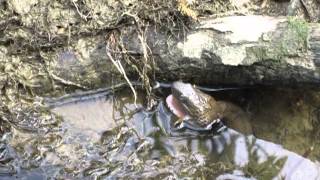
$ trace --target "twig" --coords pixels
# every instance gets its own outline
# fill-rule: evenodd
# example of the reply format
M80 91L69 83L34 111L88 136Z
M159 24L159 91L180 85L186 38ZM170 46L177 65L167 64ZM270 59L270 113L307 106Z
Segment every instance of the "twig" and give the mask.
M311 20L311 15L307 6L304 0L291 0L290 3L290 4L288 8L288 14L289 16L293 16L296 9L301 7L304 11L308 19Z
M107 51L112 53L115 54L129 54L133 55L131 54L136 55L140 55L140 53L136 51L130 51L126 50L123 46L121 47L125 50L119 51L121 50L117 51L113 50L107 47L106 46Z
M311 21L312 19L311 20L311 15L307 6L304 0L300 0L300 2L302 6L302 7L304 10L308 19Z
M141 70L138 69L140 68L136 68L137 71L139 75L143 80L144 86L147 93L148 105L148 107L150 103L151 89L150 80L148 76L148 71L149 73L148 67L149 69L148 65L152 65L151 66L152 69L154 65L154 61L150 63L150 59L149 55L151 51L151 50L148 45L144 34L146 32L146 28L144 29L145 31L142 30L141 25L143 25L143 21L142 23L141 20L136 14L131 14L130 12L126 12L121 16L125 16L125 15L130 17L133 18L134 22L136 26L136 30L138 35L138 38L140 42L142 47L143 61L140 67L141 67ZM125 49L124 46L123 49Z
M74 83L74 82L63 79L52 73L50 73L51 77L55 80L58 81L63 84L67 85L71 85L79 88L87 90L88 88L84 86L83 86L80 84Z
M120 73L123 75L129 86L133 93L134 97L134 104L137 108L137 103L136 105L137 99L137 94L131 82L128 78L124 69L120 61L118 60L114 60L111 54L109 54L111 53L107 51L107 55L112 62Z
M268 1L269 0L263 0L260 6L262 7L260 8L265 8Z
M74 0L72 0L72 2L76 9L78 14L79 14L81 18L83 18L86 22L87 20L88 15L83 15L80 11L77 4L76 4Z

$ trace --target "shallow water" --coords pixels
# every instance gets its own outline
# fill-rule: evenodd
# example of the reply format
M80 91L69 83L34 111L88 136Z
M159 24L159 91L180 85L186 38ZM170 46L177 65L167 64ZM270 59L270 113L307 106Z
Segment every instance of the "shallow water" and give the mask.
M0 173L0 179L45 179L49 178L60 179L137 179L162 179L199 178L210 179L214 178L223 179L271 179L275 177L279 179L314 179L319 178L319 166L317 162L318 152L316 148L317 143L314 130L307 119L316 109L310 109L309 105L313 107L316 103L314 95L298 91L294 92L279 89L248 90L216 93L211 94L218 99L231 101L242 107L252 115L251 123L254 128L254 135L245 136L233 129L228 129L218 134L212 134L204 136L188 136L176 134L168 134L169 129L166 123L174 121L175 117L170 113L160 98L157 106L151 112L143 109L143 93L139 93L141 97L135 106L133 102L131 92L123 91L77 102L58 106L51 110L63 117L63 121L56 126L58 130L47 133L37 133L25 132L15 129L2 138L2 159L8 158L7 164L0 168L4 173ZM165 97L167 92L160 95ZM312 146L315 150L309 150Z

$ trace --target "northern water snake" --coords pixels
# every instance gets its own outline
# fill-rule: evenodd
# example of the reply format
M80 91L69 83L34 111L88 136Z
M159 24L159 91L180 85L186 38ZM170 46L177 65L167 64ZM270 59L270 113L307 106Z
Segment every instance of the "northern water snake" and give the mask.
M182 121L190 120L199 124L200 126L205 127L212 123L214 121L218 119L222 119L225 124L229 127L237 130L243 133L248 134L252 134L252 128L249 122L250 116L245 112L240 107L230 102L224 101L217 101L211 96L203 92L194 86L190 84L177 81L172 84L171 88L172 94L167 97L166 101L168 106L175 115L179 117Z

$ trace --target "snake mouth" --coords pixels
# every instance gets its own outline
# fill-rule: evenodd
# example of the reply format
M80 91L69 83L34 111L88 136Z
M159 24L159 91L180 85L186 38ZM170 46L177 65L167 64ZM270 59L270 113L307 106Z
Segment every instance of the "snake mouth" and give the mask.
M169 108L173 114L177 116L178 118L183 119L188 115L183 106L176 97L174 97L171 93L166 99L166 103Z
M186 129L199 132L201 133L205 133L212 132L213 130L216 132L220 132L225 129L225 125L224 127L220 119L217 119L206 125L207 126L202 126L202 125L195 121L181 121L177 124L175 124L175 127L178 129ZM190 118L187 112L184 107L181 103L175 96L171 94L166 98L166 102L167 106L173 114L182 120L186 120L186 119Z

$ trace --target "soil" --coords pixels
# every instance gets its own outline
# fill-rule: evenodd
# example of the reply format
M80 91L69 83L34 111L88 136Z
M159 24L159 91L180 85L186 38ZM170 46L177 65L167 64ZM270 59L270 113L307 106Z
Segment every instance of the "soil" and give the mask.
M145 37L146 32L154 32L152 26L164 34L156 35L169 37L165 44L157 44L162 48L176 40L182 40L188 32L192 31L191 26L198 23L199 19L211 17L221 17L233 15L249 15L253 14L277 16L298 16L309 22L319 22L320 14L320 6L318 0L297 0L298 4L304 1L304 5L293 5L288 1L262 0L196 0L192 1L180 0L125 0L121 1L111 0L98 0L94 1L86 0L62 0L58 1L44 0L0 0L0 132L1 136L13 126L27 131L48 132L55 125L59 123L61 119L51 112L44 106L43 101L45 97L56 97L78 91L102 88L124 81L124 73L130 74L130 79L142 79L148 95L150 86L155 78L152 54L155 48L147 48L146 44L150 41L155 34L149 33L151 37ZM129 47L122 43L134 36L138 38L142 48L138 49L133 45ZM295 128L305 124L309 132L313 131L309 121L299 124L291 124ZM304 144L297 139L294 144ZM320 102L314 99L316 108ZM134 49L136 54L130 53L130 49ZM285 126L288 121L284 121L281 127ZM125 68L131 66L131 72ZM127 71L120 73L121 68ZM110 63L111 56L114 64ZM314 96L319 96L317 91ZM315 123L320 123L316 118ZM167 79L156 79L160 81ZM113 65L118 63L118 67Z

